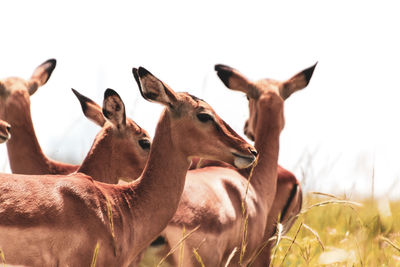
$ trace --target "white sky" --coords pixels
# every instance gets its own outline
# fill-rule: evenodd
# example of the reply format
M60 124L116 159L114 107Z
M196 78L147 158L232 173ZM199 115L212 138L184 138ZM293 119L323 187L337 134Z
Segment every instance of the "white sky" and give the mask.
M30 77L34 68L49 58L57 58L57 66L48 83L31 98L34 125L40 142L46 154L51 154L55 158L80 163L90 147L98 128L84 118L78 102L70 91L71 87L101 104L104 90L109 87L118 91L125 103L129 116L152 135L162 107L147 102L141 98L131 73L131 67L143 66L178 91L187 91L206 100L240 135L247 115L247 100L241 94L227 90L214 73L213 67L216 62L231 65L252 79L268 78L285 79L319 61L309 86L288 99L285 107L286 125L281 137L280 164L297 174L301 180L305 174L305 189L351 195L370 194L373 167L375 174L375 194L380 195L399 196L400 188L400 137L399 73L400 69L399 6L395 1L310 1L215 1L116 1L63 1L0 1L1 15L0 76L4 78L10 76ZM6 164L6 151L3 145L0 163Z

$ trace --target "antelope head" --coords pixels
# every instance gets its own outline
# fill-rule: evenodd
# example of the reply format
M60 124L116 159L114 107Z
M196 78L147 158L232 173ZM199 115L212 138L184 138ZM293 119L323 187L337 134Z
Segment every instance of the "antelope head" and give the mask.
M266 99L272 103L275 97L275 102L280 101L277 98L284 100L290 97L291 94L306 87L308 84L312 76L317 63L314 64L314 65L302 71L285 81L280 81L269 79L263 79L255 82L251 81L237 70L222 64L215 65L215 69L222 82L230 89L245 93L249 102L249 118L246 122L244 128L244 132L248 138L254 141L254 136L257 119L257 115L258 111L257 106L261 99L265 100Z
M126 117L124 104L118 93L111 89L106 89L104 97L103 108L90 99L82 95L74 89L72 90L80 102L83 112L87 118L95 123L102 128L98 134L90 151L89 154L94 153L98 156L97 164L103 165L101 168L108 165L113 169L119 171L117 175L119 179L130 181L133 178L139 177L144 167L149 155L151 140L149 134L131 119ZM81 170L84 172L89 170Z
M12 116L18 112L29 112L30 101L29 97L36 92L36 90L47 82L53 71L56 66L56 59L49 59L36 68L33 73L29 80L21 79L23 78L13 77L7 78L0 80L0 103L1 101L0 110L0 118L4 118Z
M163 115L169 118L169 129L171 137L171 143L175 146L190 160L194 157L204 158L223 161L232 164L239 168L244 168L250 166L255 160L257 153L255 149L228 126L204 100L200 99L185 92L181 93L175 92L166 84L153 75L143 67L139 67L139 69L134 68L133 73L142 95L146 100L159 103L166 107Z

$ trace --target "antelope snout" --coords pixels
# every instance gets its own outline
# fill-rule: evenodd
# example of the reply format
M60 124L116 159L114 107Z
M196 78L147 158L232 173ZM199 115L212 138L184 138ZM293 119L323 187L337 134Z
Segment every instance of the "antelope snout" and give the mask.
M10 136L11 127L8 123L4 122L1 122L0 128L0 143L3 143L10 139L11 135Z
M232 153L234 156L234 164L236 167L241 169L244 168L250 167L255 161L257 157L258 153L253 147L250 147L248 150L249 153L247 154L243 154L236 152L232 152Z

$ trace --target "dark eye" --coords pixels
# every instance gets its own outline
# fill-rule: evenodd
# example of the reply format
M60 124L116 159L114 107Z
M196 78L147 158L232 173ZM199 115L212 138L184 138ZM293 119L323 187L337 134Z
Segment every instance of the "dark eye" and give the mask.
M213 117L206 113L199 113L201 114L197 114L197 118L202 122L204 122L204 123L209 121L213 121Z
M150 141L147 139L141 139L140 141L139 139L139 144L142 148L143 149L145 150L150 149L150 145L151 145Z

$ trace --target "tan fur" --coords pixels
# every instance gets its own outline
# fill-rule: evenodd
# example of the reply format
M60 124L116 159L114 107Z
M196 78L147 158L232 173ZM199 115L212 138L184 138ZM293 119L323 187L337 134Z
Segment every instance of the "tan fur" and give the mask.
M89 266L97 243L99 247L96 266L127 266L149 242L161 232L175 212L184 186L186 173L191 157L209 157L233 164L236 158L231 151L250 158L249 165L255 159L251 152L253 148L224 125L221 120L210 107L200 100L195 100L186 94L170 91L176 98L176 102L164 110L157 126L148 162L140 178L126 185L112 185L98 182L82 174L51 176L0 175L0 247L6 256L7 264L37 266ZM215 124L206 124L198 121L195 115L201 112L208 112L216 118ZM147 75L142 76L139 68L139 80L145 80Z

